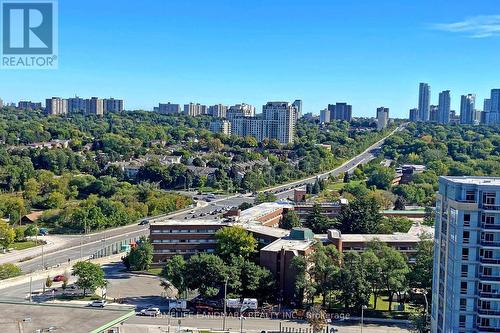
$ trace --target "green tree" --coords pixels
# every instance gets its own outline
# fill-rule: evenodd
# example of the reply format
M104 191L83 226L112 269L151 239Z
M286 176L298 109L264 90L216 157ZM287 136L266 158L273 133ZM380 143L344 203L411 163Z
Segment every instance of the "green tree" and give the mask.
M140 271L149 269L151 265L153 258L153 247L151 243L143 236L140 241L138 246L132 248L129 254L129 260L130 268L135 271Z
M76 285L84 291L84 298L87 294L87 291L94 292L97 288L101 288L107 286L107 282L105 278L104 272L101 267L97 264L85 261L76 263L73 267L73 271L72 275L77 277Z
M372 250L368 250L361 254L361 258L365 275L366 281L369 286L374 297L374 308L377 309L377 304L378 298L382 291L384 287L383 282L381 278L381 268L380 261L376 254Z
M50 288L52 286L53 282L51 278L49 277L51 276L47 276L47 278L45 282L45 287Z
M238 210L239 209L242 211L250 208L254 206L252 204L247 202L244 202L242 203L238 206Z
M0 265L0 280L6 279L14 277L21 275L22 272L20 268L14 264L10 263L8 263Z
M385 167L381 165L374 165L369 172L367 183L368 186L375 186L379 189L384 189L386 190L390 188L393 180L395 177L395 171L391 168Z
M289 230L297 227L301 227L301 224L297 213L293 210L287 210L283 215L282 219L281 219L279 224L280 228L287 229Z
M337 219L339 222L339 227L342 232L347 233L353 233L372 234L377 232L380 223L382 219L382 215L380 212L380 207L374 198L367 199L362 197L360 198L356 198L350 205L342 206L341 211Z
M307 217L306 222L305 220L304 226L311 229L315 233L326 233L327 230L335 226L336 224L335 220L329 219L326 215L322 213L320 205L315 204L312 209L311 213Z
M407 288L407 274L409 273L409 269L406 258L398 251L384 243L378 241L370 244L370 247L380 260L380 269L382 282L388 294L389 300L389 311L392 311L392 306L393 298L396 293L399 294Z
M370 288L366 282L366 274L363 268L361 257L357 252L347 252L344 256L342 264L338 276L339 300L344 303L345 309L359 309L363 306L369 304Z
M27 237L33 237L39 234L39 228L34 224L30 224L25 228L24 232L24 236Z
M222 259L216 255L203 253L190 257L186 264L185 274L186 288L193 290L198 289L200 294L205 297L212 297L216 295L224 284L225 280L228 275L228 270L226 265Z
M177 289L179 295L183 295L187 291L187 287L185 277L186 266L186 262L182 256L177 255L170 258L162 269L161 276L167 280L173 287Z
M311 326L312 330L313 333L315 333L322 332L327 324L327 315L325 311L318 305L313 305L306 313L306 319L307 323Z
M15 242L21 242L25 240L25 228L23 227L18 227L16 228L15 229Z
M248 258L257 251L257 242L251 233L248 232L243 228L239 226L232 226L230 227L225 227L217 231L215 235L217 241L216 250L216 254L220 256L225 262L229 262L233 256L240 256L244 258Z
M8 249L10 246L14 241L15 237L15 233L14 228L11 227L8 223L4 221L0 221L0 244L4 249Z
M432 240L428 239L422 239L419 243L417 247L417 252L415 256L415 264L411 266L411 270L408 277L410 287L415 288L421 288L426 289L428 293L432 287L433 267L433 260L434 244Z
M315 244L314 251L307 259L309 263L308 268L311 281L310 283L314 284L314 288L316 295L322 295L323 306L327 305L326 304L328 294L334 290L335 286L335 282L338 276L340 265L340 255L337 249L334 245L323 246L322 243Z

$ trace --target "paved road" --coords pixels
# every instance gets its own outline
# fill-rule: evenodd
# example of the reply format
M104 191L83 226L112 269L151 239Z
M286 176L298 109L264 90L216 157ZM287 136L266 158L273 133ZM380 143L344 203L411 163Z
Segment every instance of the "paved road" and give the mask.
M369 162L377 156L382 146L386 139L395 133L404 129L404 125L399 126L387 136L366 149L364 152L349 160L340 166L330 171L301 180L278 186L262 191L265 192L274 193L278 199L282 199L293 198L293 192L295 188L304 186L307 184L314 184L317 178L325 179L331 176L336 177L352 170L358 166Z
M243 332L278 331L281 323L282 327L292 328L296 331L300 328L304 330L310 328L308 325L298 321L286 321L274 319L246 318L243 323ZM125 332L165 332L169 321L168 317L152 318L135 316L128 319L125 323ZM194 315L189 318L181 318L180 327L221 330L222 328L222 320L220 316L216 318L199 315ZM363 326L363 332L368 333L378 333L382 332L389 333L406 333L410 331L403 327L385 324L377 325L369 324ZM339 333L356 333L360 332L360 324L353 322L348 322L334 321L332 326L338 329ZM240 320L237 318L227 318L227 323L226 328L233 332L240 332ZM178 319L172 318L170 321L170 332L175 332L178 326ZM149 330L140 330L147 325Z
M30 272L40 269L44 266L52 266L66 262L70 259L71 260L92 255L113 244L121 242L125 242L133 238L137 238L144 235L148 235L149 231L147 226L132 225L109 230L92 234L82 237L77 235L61 237L67 237L67 242L62 249L55 250L55 252L45 253L40 246L38 254L32 255L33 259L21 262L19 265L24 272ZM333 170L304 180L295 181L285 185L278 186L265 190L265 192L272 192L277 194L278 199L283 199L294 196L292 187L303 186L308 183L314 183L316 177L326 178L332 175L336 176L341 174L354 168L360 164L366 163L375 157L378 149L383 145L384 138L367 149L366 151ZM217 215L209 215L212 211L227 207L232 207L237 206L244 202L252 203L254 198L249 196L233 195L228 197L218 196L210 202L199 201L198 207L192 209L194 214L187 210L154 218L156 220L181 219L191 219L195 213L195 218L201 218L214 217ZM388 136L400 130L404 127L399 127Z

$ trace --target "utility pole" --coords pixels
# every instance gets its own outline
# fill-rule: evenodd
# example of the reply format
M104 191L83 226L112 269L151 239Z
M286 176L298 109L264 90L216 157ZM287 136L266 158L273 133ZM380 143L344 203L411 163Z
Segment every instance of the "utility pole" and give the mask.
M29 293L29 301L31 304L32 300L32 276L30 275Z
M45 269L44 256L44 244L41 245L42 255L42 269Z
M365 306L367 305L362 305L361 310L361 333L363 333L363 329L364 323L363 324L364 318L364 309L368 308Z
M223 326L222 330L225 331L226 327L226 323L227 307L227 289L229 277L228 275L225 280L224 293L224 303L223 307L224 311L223 318Z

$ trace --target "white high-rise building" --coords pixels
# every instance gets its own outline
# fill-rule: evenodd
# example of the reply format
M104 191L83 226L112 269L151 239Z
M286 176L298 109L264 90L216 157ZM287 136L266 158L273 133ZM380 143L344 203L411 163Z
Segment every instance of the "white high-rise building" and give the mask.
M228 107L222 104L217 104L209 107L208 114L214 117L219 118L226 118L227 108Z
M436 198L434 246L434 259L432 293L431 333L475 333L500 332L500 177L447 177L439 177L439 191Z
M46 113L49 115L60 115L67 114L68 112L68 100L57 97L53 97L49 99L46 99Z
M381 130L387 127L389 119L389 108L383 107L378 107L376 111L377 119L377 129Z
M87 100L86 101L86 114L103 115L104 111L103 100L97 97L93 97Z
M426 122L429 121L430 117L430 86L426 83L420 83L419 86L419 95L418 106L419 114L418 121L422 121Z
M473 94L469 94L467 95L462 95L461 98L460 119L460 123L463 124L474 124L475 106L475 99L477 97Z
M227 135L231 135L232 131L231 130L231 124L228 120L222 119L218 119L213 121L212 121L209 126L209 130L214 133L221 133Z
M184 114L195 117L204 114L206 114L206 106L198 103L190 103L184 105Z
M297 114L296 109L291 103L285 102L269 102L263 106L263 119L269 121L270 129L269 135L271 139L276 139L283 144L293 143L295 132L295 128L297 120L296 118Z
M331 111L327 109L322 109L324 110L320 110L320 123L328 123L332 120L330 118L331 112Z
M255 107L251 105L243 103L241 104L237 104L229 107L226 113L226 116L229 121L231 121L236 118L245 117L254 117L255 115Z

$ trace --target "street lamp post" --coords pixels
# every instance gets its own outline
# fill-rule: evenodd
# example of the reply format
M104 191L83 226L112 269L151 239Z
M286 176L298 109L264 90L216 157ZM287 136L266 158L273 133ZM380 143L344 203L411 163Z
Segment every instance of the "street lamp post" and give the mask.
M360 329L361 328L360 332L363 333L364 319L364 309L368 308L367 307L366 305L362 305L361 310L361 325Z
M227 306L227 289L229 277L226 277L225 281L224 292L224 302L223 309L224 313L223 316L223 326L222 330L225 331L226 327Z
M240 333L243 333L243 321L246 319L241 313L240 318Z

